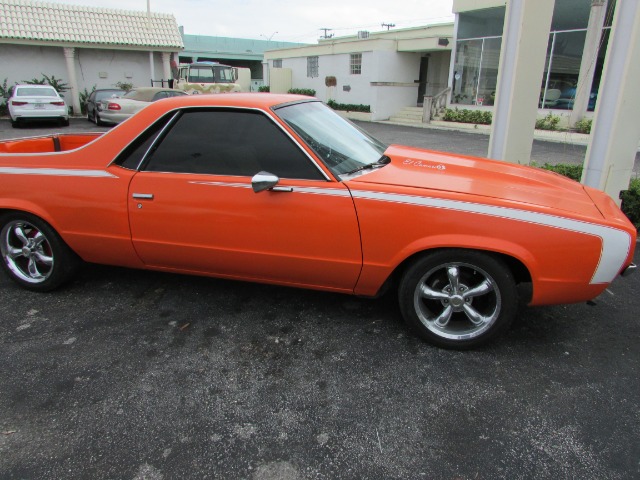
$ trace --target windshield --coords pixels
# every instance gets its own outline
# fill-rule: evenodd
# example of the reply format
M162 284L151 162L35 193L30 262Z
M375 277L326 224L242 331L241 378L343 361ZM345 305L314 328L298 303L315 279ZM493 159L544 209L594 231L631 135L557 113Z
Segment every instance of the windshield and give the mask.
M233 69L230 67L214 67L215 83L230 83L234 81L233 76Z
M343 175L370 164L378 162L386 149L386 145L373 138L320 102L306 102L281 107L276 109L276 114L304 140L307 144L323 161L332 172L337 175Z

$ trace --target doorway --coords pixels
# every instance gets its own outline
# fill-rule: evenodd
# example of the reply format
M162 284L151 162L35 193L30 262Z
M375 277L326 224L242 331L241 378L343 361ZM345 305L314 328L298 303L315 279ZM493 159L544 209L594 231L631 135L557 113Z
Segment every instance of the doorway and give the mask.
M421 56L419 75L419 86L418 91L417 106L422 106L427 89L427 82L429 59L429 55Z

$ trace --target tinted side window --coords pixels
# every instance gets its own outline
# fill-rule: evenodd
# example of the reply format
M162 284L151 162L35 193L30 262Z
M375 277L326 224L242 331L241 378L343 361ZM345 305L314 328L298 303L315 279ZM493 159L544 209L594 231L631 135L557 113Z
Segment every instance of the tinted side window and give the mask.
M261 171L267 171L282 178L321 180L324 178L318 169L291 139L263 113L249 111L209 110L194 110L185 112L165 136L144 169L152 171L224 175L237 176L252 176Z
M177 114L173 112L164 116L141 134L119 154L114 163L128 169L138 169L145 155L166 124Z

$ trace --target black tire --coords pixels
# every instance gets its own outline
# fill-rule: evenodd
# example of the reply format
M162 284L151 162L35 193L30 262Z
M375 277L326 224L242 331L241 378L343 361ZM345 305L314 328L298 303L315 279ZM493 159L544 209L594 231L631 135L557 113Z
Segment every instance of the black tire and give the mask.
M400 308L406 323L423 339L439 347L462 350L477 347L490 341L509 328L517 313L518 297L516 285L512 272L500 259L490 254L471 250L450 249L437 251L419 258L405 270L399 288Z
M99 115L96 110L95 114L94 112L94 116L95 124L98 126L104 126L105 124L105 123L101 121Z
M55 289L73 277L81 263L80 259L66 244L50 225L34 215L21 212L15 212L0 216L0 244L1 266L11 279L24 288L34 291L43 292Z
M70 123L69 119L64 119L63 117L60 121L61 126L66 127L70 125Z
M19 128L19 124L18 120L13 120L15 119L10 118L10 120L12 128Z

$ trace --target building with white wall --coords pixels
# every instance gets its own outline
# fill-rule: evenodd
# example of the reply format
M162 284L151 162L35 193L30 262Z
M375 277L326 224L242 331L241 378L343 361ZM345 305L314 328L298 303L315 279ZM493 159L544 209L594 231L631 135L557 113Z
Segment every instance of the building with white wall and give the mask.
M313 89L320 100L347 104L370 105L373 120L385 120L403 107L421 105L424 95L433 95L447 88L448 77L453 37L453 23L381 32L360 32L357 36L323 39L316 45L265 51L265 73L273 92L285 92L290 88Z
M36 78L41 79L42 75L53 76L69 85L70 91L64 94L76 113L80 113L79 92L96 88L113 87L119 82L132 84L136 86L148 86L153 81L167 80L171 78L170 62L172 53L177 55L184 47L175 18L171 15L140 11L128 11L41 2L30 0L0 0L0 84L6 79L9 85Z

